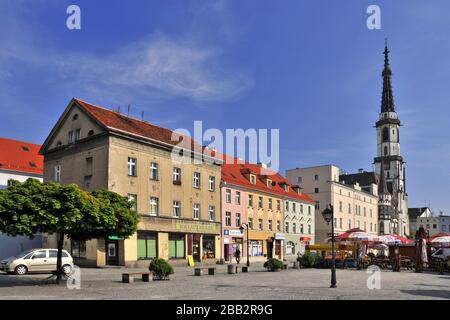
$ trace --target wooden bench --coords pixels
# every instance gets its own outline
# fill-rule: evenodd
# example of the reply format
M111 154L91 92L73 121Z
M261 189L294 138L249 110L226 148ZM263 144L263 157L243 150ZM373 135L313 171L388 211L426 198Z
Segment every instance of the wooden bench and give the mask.
M139 276L141 276L143 282L149 282L150 280L150 273L142 273L137 272L133 273L123 273L122 276L122 282L127 283L134 283L134 277Z
M194 275L197 276L201 276L202 274L202 270L208 270L208 275L214 275L215 273L216 268L214 267L195 267L194 271Z

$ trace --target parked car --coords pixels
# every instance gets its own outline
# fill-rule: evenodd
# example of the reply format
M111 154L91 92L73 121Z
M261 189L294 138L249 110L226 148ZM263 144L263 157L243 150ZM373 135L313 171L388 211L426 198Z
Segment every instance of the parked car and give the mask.
M51 273L56 270L57 258L58 249L29 249L15 256L5 259L0 262L0 270L10 274L23 275L29 273ZM69 253L65 250L62 250L62 266L65 274L71 274L73 267L73 260Z
M434 252L431 256L432 259L435 259L445 261L449 259L450 257L450 248L439 248L438 250Z

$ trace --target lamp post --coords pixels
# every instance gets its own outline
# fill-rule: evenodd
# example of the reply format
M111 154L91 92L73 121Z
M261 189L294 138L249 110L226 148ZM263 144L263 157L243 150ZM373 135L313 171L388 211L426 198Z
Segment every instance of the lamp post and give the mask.
M248 267L250 266L249 255L249 228L248 224L244 223L243 222L239 229L242 234L244 230L244 225L247 231L247 250L246 248L247 253L247 257L246 266Z
M331 221L331 228L332 254L332 258L331 277L331 283L330 288L336 288L337 286L336 276L335 255L335 244L334 223L334 213L333 206L331 205L324 210L323 210L322 214L324 219L329 225Z

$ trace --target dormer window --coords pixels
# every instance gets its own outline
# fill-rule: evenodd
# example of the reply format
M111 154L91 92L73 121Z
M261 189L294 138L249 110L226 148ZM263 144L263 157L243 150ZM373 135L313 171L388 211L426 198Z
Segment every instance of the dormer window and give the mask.
M267 178L266 184L267 182L267 187L270 188L272 187L272 180L268 179Z
M256 176L252 174L250 174L250 183L252 184L256 184Z

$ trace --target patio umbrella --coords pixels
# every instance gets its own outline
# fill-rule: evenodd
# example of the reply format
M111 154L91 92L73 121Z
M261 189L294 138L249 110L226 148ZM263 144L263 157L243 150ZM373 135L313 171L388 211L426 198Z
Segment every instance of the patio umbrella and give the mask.
M442 236L440 237L436 237L430 241L432 242L430 243L437 244L446 244L450 243L450 236Z
M346 231L346 232L335 237L336 241L342 242L343 241L377 241L379 240L378 236L371 234L368 233L360 229L356 228Z
M443 237L450 237L450 234L444 233L438 233L440 234L436 234L432 236L430 236L430 240L431 238L432 240L436 238Z
M389 245L390 244L408 244L413 242L412 240L396 235L388 234L386 234L379 237L379 238L381 242Z

